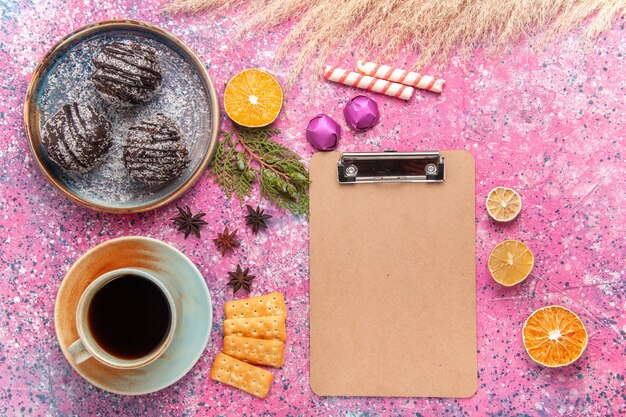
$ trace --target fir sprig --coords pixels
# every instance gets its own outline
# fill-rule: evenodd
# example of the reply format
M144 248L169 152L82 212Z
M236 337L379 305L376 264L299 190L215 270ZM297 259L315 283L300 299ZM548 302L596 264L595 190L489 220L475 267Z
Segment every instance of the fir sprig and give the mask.
M210 166L211 172L225 192L229 197L234 194L240 201L251 194L254 182L259 182L261 195L278 206L289 210L295 215L307 215L309 205L308 188L310 183L308 171L297 154L271 138L280 132L274 128L262 128L250 129L238 127L229 132L222 132L222 139L218 141L216 151Z

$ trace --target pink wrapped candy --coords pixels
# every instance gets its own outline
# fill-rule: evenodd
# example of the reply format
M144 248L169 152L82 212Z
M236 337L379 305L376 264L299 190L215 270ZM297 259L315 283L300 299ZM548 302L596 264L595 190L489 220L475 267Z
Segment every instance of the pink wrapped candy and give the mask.
M327 151L335 149L341 136L341 126L329 116L325 114L320 114L310 121L306 130L306 137L308 142L316 149L322 151Z
M360 95L351 99L344 108L344 114L346 122L351 129L358 131L364 131L375 126L379 123L380 117L377 102L366 96Z

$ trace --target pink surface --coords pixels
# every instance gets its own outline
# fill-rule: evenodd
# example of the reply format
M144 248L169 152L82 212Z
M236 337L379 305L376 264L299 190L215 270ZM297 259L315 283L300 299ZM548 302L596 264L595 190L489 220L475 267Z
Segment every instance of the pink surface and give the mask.
M505 416L620 415L626 413L624 380L626 355L624 212L626 173L623 160L626 104L624 23L622 19L594 46L586 47L577 33L534 55L527 41L495 56L481 54L467 65L455 57L440 74L447 82L442 96L419 92L410 103L375 95L382 115L380 124L366 133L352 134L344 124L341 106L358 92L337 84L321 83L309 106L308 79L304 79L288 93L277 126L283 131L278 139L308 160L314 151L303 136L308 119L322 112L330 114L345 127L340 151L398 149L467 149L475 155L477 170L477 266L479 389L472 399L372 398L320 398L311 392L308 381L308 226L306 220L270 207L270 229L255 236L245 226L242 206L228 199L206 174L178 203L209 213L202 238L185 240L171 228L174 204L143 215L122 216L93 213L66 200L48 184L33 162L23 130L22 107L27 84L38 61L62 36L86 24L106 18L135 18L157 24L180 36L203 58L222 93L224 82L241 69L259 66L273 71L284 83L286 70L273 68L273 56L287 28L264 31L233 45L228 43L241 21L236 11L213 14L169 16L158 12L162 5L119 1L58 3L12 1L0 3L0 127L1 187L0 254L0 415L412 415L501 415ZM105 393L83 380L66 362L55 339L53 322L54 298L65 273L81 254L101 241L124 235L147 235L170 243L190 256L207 280L216 312L210 345L196 366L179 382L161 392L139 397L126 397ZM274 387L264 401L209 380L210 363L221 348L222 303L233 298L228 288L226 272L240 261L257 274L252 295L278 290L285 292L290 314L285 368L275 372ZM579 313L590 334L589 346L579 361L563 369L547 369L533 363L524 351L519 330L533 309L559 303ZM506 237L524 240L536 254L533 275L522 284L508 290L493 282L485 266L491 248ZM525 206L519 219L503 227L489 220L482 202L494 185L512 186L521 193ZM240 229L242 248L222 259L210 240L226 225ZM348 67L355 62L333 62Z

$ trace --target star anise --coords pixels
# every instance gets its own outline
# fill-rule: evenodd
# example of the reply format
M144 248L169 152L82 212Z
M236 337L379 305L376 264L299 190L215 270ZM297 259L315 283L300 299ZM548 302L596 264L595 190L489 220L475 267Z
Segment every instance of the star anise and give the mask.
M193 215L188 205L184 211L180 206L176 206L179 212L179 215L170 219L174 221L175 226L177 227L176 231L184 232L186 240L190 233L192 233L198 237L200 237L200 227L204 225L209 224L205 221L200 219L207 214L203 212Z
M257 205L256 209L249 205L246 205L249 214L245 216L246 224L252 227L253 234L257 234L259 230L263 229L267 229L266 219L267 220L273 217L268 214L264 214L264 210Z
M213 241L223 257L228 251L231 251L240 246L240 244L235 237L237 232L237 228L231 232L229 230L226 226L222 233L218 233L218 237L215 239Z
M227 285L233 287L233 296L239 289L243 288L245 291L250 292L252 280L255 278L255 275L250 275L248 266L243 271L240 265L241 264L237 264L236 271L232 272L228 272L230 279Z

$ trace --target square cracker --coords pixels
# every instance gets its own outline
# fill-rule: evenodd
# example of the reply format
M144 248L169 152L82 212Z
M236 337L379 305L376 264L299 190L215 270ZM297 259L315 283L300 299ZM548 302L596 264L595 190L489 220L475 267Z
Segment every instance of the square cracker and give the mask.
M224 320L223 326L224 336L235 336L256 338L261 339L286 341L286 329L285 322L286 318L283 316L268 316L266 317L236 318Z
M222 353L218 353L213 363L210 375L211 379L235 387L260 398L266 398L273 380L273 376L270 372L239 360Z
M224 341L224 353L233 357L252 364L272 366L278 368L282 366L284 362L284 343L276 340L268 340L234 336L225 336Z
M226 319L235 318L260 317L265 316L282 316L287 317L287 311L283 294L279 292L275 292L261 296L227 302L224 305L225 315Z

